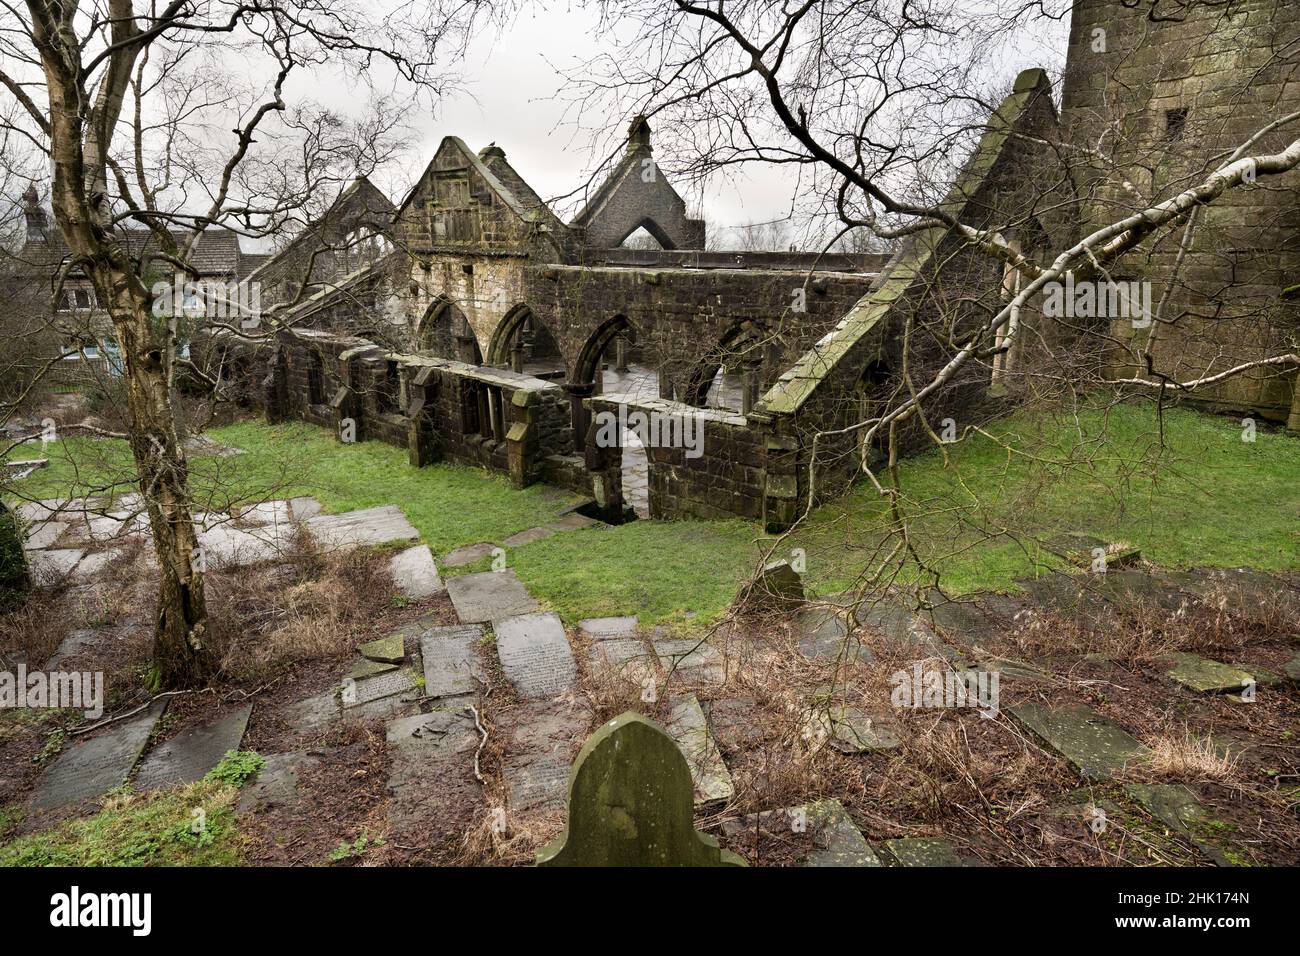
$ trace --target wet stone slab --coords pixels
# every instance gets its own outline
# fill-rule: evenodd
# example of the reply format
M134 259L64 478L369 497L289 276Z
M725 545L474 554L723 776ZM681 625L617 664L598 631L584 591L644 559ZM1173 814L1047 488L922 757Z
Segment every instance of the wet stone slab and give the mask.
M483 640L483 628L476 625L429 627L420 636L421 655L423 659L426 695L435 698L474 693L479 686L475 676L481 676L481 668L478 662L477 649Z
M68 807L79 807L124 783L144 748L152 731L165 709L166 701L159 701L139 716L119 723L92 738L75 743L57 757L42 775L36 786L32 804L34 811L39 812Z
M685 679L701 679L720 682L725 676L725 665L722 653L710 643L688 638L684 639L660 640L652 643L661 667L666 675L671 673L680 675Z
M445 592L445 586L440 576L432 554L427 545L418 545L398 552L390 559L389 568L398 591L406 597L415 600L422 600Z
M1250 673L1231 666L1190 653L1175 653L1168 656L1173 668L1168 671L1168 676L1180 685L1199 693L1236 693L1255 681Z
M137 776L136 785L138 790L149 790L197 781L218 764L227 752L239 749L252 709L252 704L246 704L220 720L184 730L155 748L144 760Z
M634 616L621 616L590 619L580 621L578 626L581 633L588 638L595 641L632 638L636 635L638 626L638 618Z
M505 618L494 623L497 650L504 673L521 696L527 699L552 698L570 688L577 675L577 668L561 620L553 613L534 613Z
M1007 712L1059 754L1080 774L1090 780L1106 780L1118 773L1130 762L1145 756L1150 751L1133 737L1086 706L1080 705L1052 707L1034 703L1027 703L1007 708Z
M376 545L397 541L413 541L419 538L419 533L409 522L399 507L390 505L333 515L318 515L306 521L306 528L321 547L328 549L344 549Z
M489 543L480 543L465 546L455 549L443 557L442 562L446 567L462 567L485 559L491 556L496 549L496 545Z
M458 616L463 623L486 623L513 616L529 614L539 610L539 606L516 576L513 568L499 572L491 571L450 577L446 580L447 590Z
M713 737L698 699L692 695L677 703L672 709L664 728L679 746L691 771L696 806L729 800L734 794L734 786L728 769Z

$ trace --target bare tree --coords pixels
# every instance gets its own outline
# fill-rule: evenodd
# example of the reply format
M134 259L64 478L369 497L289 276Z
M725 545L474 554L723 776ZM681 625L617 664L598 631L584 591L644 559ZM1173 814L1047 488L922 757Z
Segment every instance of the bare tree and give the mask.
M425 103L449 81L435 58L442 48L462 40L480 5L471 0L436 16L422 5L402 3L381 12L359 1L97 0L31 0L24 8L6 4L0 82L8 99L5 130L13 143L37 150L49 160L54 221L69 250L52 295L72 269L89 277L123 356L130 443L159 561L160 585L154 656L157 682L164 687L192 685L209 675L217 657L209 639L202 573L193 558L197 548L181 419L176 398L184 331L175 310L156 309L158 280L198 275L192 256L204 230L221 225L256 239L307 219L331 186L374 164L388 137L351 129L338 113L292 97L304 79L328 67L352 85L389 84L404 87ZM383 109L370 132L383 134L392 111Z

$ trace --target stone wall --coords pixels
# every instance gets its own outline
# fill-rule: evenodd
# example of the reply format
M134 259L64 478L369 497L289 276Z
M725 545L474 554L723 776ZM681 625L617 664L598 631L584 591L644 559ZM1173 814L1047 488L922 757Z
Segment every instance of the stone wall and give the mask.
M1249 138L1271 122L1300 108L1300 5L1293 0L1233 0L1193 4L1146 0L1129 6L1108 0L1075 0L1061 118L1068 142L1075 147L1085 228L1096 228L1198 182ZM1119 277L1151 281L1156 302L1172 278L1171 294L1159 325L1141 329L1126 319L1113 321L1110 333L1139 351L1154 331L1159 333L1153 351L1158 370L1183 380L1219 372L1238 364L1297 348L1300 304L1281 298L1281 291L1300 282L1300 172L1293 171L1229 192L1201 211L1186 260L1175 270L1183 229L1174 229L1158 243L1126 256L1118 265ZM1196 393L1196 397L1232 409L1251 410L1276 419L1285 418L1292 401L1294 371L1285 374L1253 372ZM1275 152L1295 137L1294 129L1284 128L1260 138L1247 155ZM1112 358L1115 374L1135 373L1118 351ZM1083 150L1100 146L1105 159L1092 162Z

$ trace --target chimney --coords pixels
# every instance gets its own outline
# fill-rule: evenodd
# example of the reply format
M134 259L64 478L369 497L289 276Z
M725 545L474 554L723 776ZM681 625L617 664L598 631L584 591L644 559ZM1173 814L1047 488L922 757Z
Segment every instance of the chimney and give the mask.
M48 221L44 210L40 203L39 196L33 184L29 186L22 196L24 216L26 223L26 237L28 241L44 241L47 237Z
M633 118L628 130L628 145L626 150L630 153L642 152L651 153L650 134L651 130L646 117L642 115L638 115Z

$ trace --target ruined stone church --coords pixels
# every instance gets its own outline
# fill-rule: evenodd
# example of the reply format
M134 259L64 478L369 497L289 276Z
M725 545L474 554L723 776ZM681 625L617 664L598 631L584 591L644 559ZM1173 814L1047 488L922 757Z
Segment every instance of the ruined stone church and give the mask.
M494 144L477 151L448 135L409 194L396 206L362 181L315 227L326 248L368 242L366 256L339 256L282 295L268 312L278 329L270 339L214 334L206 343L213 366L251 388L271 420L299 419L407 447L414 466L445 458L503 472L519 486L545 481L583 492L606 519L740 516L781 531L813 503L842 489L880 450L860 441L853 427L898 388L904 366L917 376L950 360L956 335L1005 301L1017 277L954 230L935 226L910 237L890 256L706 252L704 229L655 161L650 124L638 116L629 127L624 155L571 222L561 221ZM1156 4L1166 16L1104 0L1075 0L1060 108L1044 70L1025 70L994 114L942 206L964 225L997 230L1019 251L1049 260L1085 234L1199 181L1258 133L1250 148L1266 152L1289 136L1266 126L1300 107L1295 3L1273 0ZM926 417L976 424L1043 379L1063 381L1097 370L1116 378L1162 375L1174 383L1296 348L1297 316L1292 294L1300 276L1300 195L1295 172L1232 193L1198 212L1197 225L1129 254L1108 281L1147 283L1158 306L1133 315L1048 316L1040 305L1015 317L1004 348L964 368L930 398ZM1195 392L1199 401L1300 426L1295 368L1265 366ZM689 419L703 436L703 455L688 456L682 446L596 441L595 418L628 411ZM627 455L643 458L644 490L626 487ZM621 244L638 229L653 235L662 250L627 249ZM285 275L285 259L276 256L253 276Z

